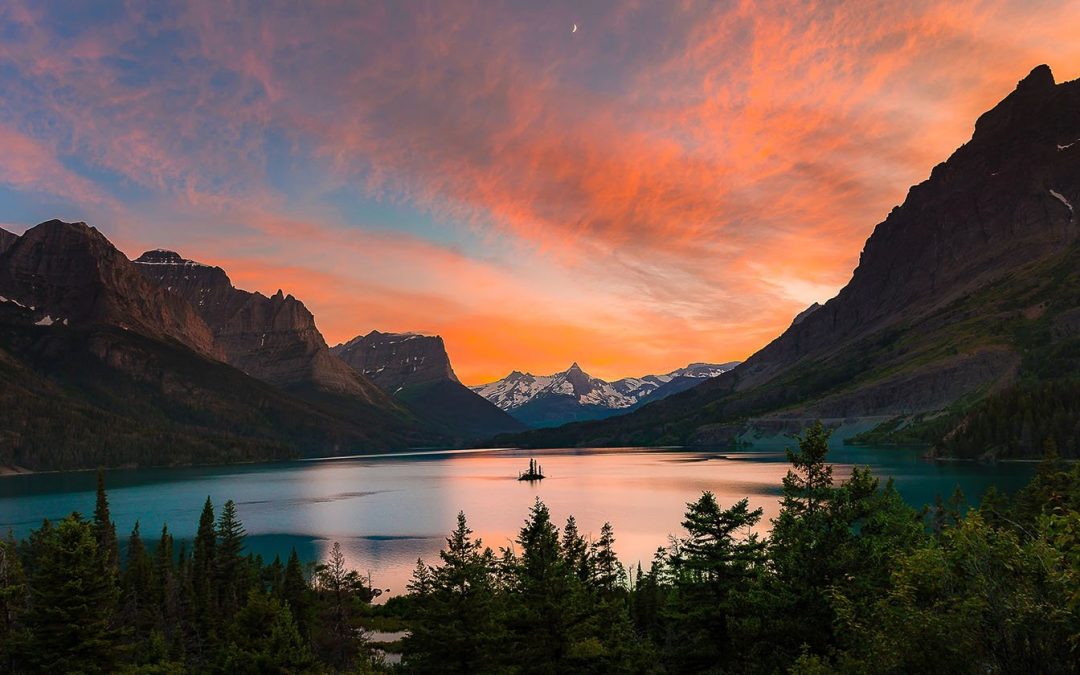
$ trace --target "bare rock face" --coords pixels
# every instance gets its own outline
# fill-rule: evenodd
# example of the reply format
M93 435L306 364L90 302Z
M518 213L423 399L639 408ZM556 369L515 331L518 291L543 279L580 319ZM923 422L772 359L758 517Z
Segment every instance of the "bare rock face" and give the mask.
M444 380L460 382L452 368L443 340L440 336L428 336L411 333L400 334L372 331L366 335L357 337L332 349L333 354L373 381L383 389L392 392L401 387L424 384Z
M1 228L0 229L0 254L2 254L13 245L18 240L19 236Z
M182 296L212 328L214 340L229 364L262 381L285 388L309 386L321 391L355 397L371 403L387 404L391 401L371 383L331 355L311 313L300 300L279 291L271 297L235 288L223 269L185 259L173 251L157 250L144 253L135 262L142 274L162 288Z
M43 325L66 322L70 325L104 324L130 330L152 338L175 341L203 355L220 360L223 354L216 346L210 329L183 298L148 281L131 262L97 230L82 223L69 223L53 220L38 225L11 241L0 255L0 296L33 308Z
M876 227L866 244L851 280L836 297L805 315L737 370L740 391L756 386L802 359L889 326L918 319L1015 268L1060 251L1077 241L1080 231L1073 205L1080 205L1080 80L1058 85L1046 65L1035 68L1008 97L978 119L972 139L932 171L929 179L911 188L905 202Z
M1038 66L1007 97L977 120L971 140L932 170L927 180L912 187L903 203L893 209L867 240L851 280L832 300L801 312L782 334L735 369L624 417L570 430L562 436L536 434L529 444L617 444L642 442L682 443L698 437L721 437L748 421L826 418L845 419L936 412L973 401L1024 378L1052 378L1074 366L1080 311L1074 273L1080 260L1080 80L1056 84L1048 66Z
M461 384L453 370L442 338L411 333L399 334L374 331L332 348L332 353L373 381L386 392L405 402L425 419L432 420L458 440L480 439L499 433L524 430L524 425L483 397Z

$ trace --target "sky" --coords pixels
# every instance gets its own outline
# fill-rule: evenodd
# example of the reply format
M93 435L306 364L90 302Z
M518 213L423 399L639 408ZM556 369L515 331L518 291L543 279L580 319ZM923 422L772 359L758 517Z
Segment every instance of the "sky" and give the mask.
M519 370L548 375L576 361L590 374L611 379L673 370L690 362L742 360L774 338L810 303L827 301L850 278L867 235L928 171L970 137L976 117L1009 93L1036 64L1048 63L1059 82L1080 77L1080 3L1032 0L803 2L635 1L230 2L126 3L0 2L0 227L17 232L52 217L93 224L130 256L158 247L225 268L236 286L269 294L280 288L305 301L330 345L373 330L441 334L461 380L476 385Z

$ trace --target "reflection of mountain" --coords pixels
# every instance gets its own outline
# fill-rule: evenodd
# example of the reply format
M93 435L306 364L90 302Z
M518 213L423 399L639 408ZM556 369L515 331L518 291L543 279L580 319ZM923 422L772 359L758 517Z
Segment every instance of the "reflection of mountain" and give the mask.
M1018 383L1040 382L1080 373L1080 230L1074 205L1080 205L1080 80L1056 85L1049 68L1040 65L1000 104L978 119L972 139L932 171L928 180L911 188L904 203L893 210L868 239L852 279L833 300L801 314L783 334L732 371L624 417L532 435L517 440L536 445L722 442L749 428L777 431L797 430L812 418L890 422L893 428L931 424L930 414L946 413L932 423L965 433L966 425L953 415L989 395Z
M658 400L701 383L705 379L716 376L734 367L736 363L718 364L697 363L663 375L649 375L639 378L626 378L612 382L590 377L575 362L569 369L549 376L539 376L515 371L502 380L471 388L476 392L527 425L535 427L556 426L570 421L599 419L625 413L646 403Z
M332 348L332 353L342 361L369 378L385 391L405 402L422 417L440 425L455 437L478 438L497 433L525 429L522 424L460 383L452 368L442 338L437 336L372 332Z

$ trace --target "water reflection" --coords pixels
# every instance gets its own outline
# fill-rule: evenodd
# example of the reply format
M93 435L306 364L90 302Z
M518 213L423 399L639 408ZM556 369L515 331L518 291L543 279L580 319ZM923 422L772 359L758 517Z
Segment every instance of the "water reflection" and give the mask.
M110 471L107 476L113 515L122 534L129 531L138 517L144 532L157 532L165 522L179 540L193 536L203 501L209 495L216 505L233 498L249 534L247 548L268 558L285 557L294 546L303 560L323 559L334 541L340 542L350 565L373 576L375 586L401 592L419 556L433 562L460 509L467 513L472 528L492 547L510 546L536 496L545 500L559 525L572 513L583 532L597 534L606 520L614 524L619 555L626 563L647 562L678 528L686 503L710 489L725 506L744 496L766 513L762 528L777 514L780 482L788 468L782 446L708 452L673 449L576 449L533 452L499 450L345 458L266 465ZM894 476L901 492L913 506L932 502L937 493L948 495L958 483L969 497L977 497L991 483L1008 492L1025 482L1032 468L1024 465L935 464L920 460L918 451L889 448L836 448L832 454L838 479L848 474L852 465L871 465L880 476ZM10 529L21 538L46 517L56 520L75 509L87 515L93 511L94 474L88 472L7 477L0 480L0 532ZM541 459L548 477L540 483L519 482L515 479L531 455Z

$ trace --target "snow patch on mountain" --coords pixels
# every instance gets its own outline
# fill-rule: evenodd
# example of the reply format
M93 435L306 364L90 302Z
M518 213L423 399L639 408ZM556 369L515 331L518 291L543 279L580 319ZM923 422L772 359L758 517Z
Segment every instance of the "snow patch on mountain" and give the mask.
M490 383L470 388L502 409L509 411L519 408L536 399L552 396L574 397L579 405L600 407L614 410L630 408L646 399L660 388L678 378L690 378L703 379L714 377L733 368L737 363L716 364L694 363L666 374L624 378L611 382L589 376L575 363L565 371L549 375L539 375L517 371L511 372L506 378Z

